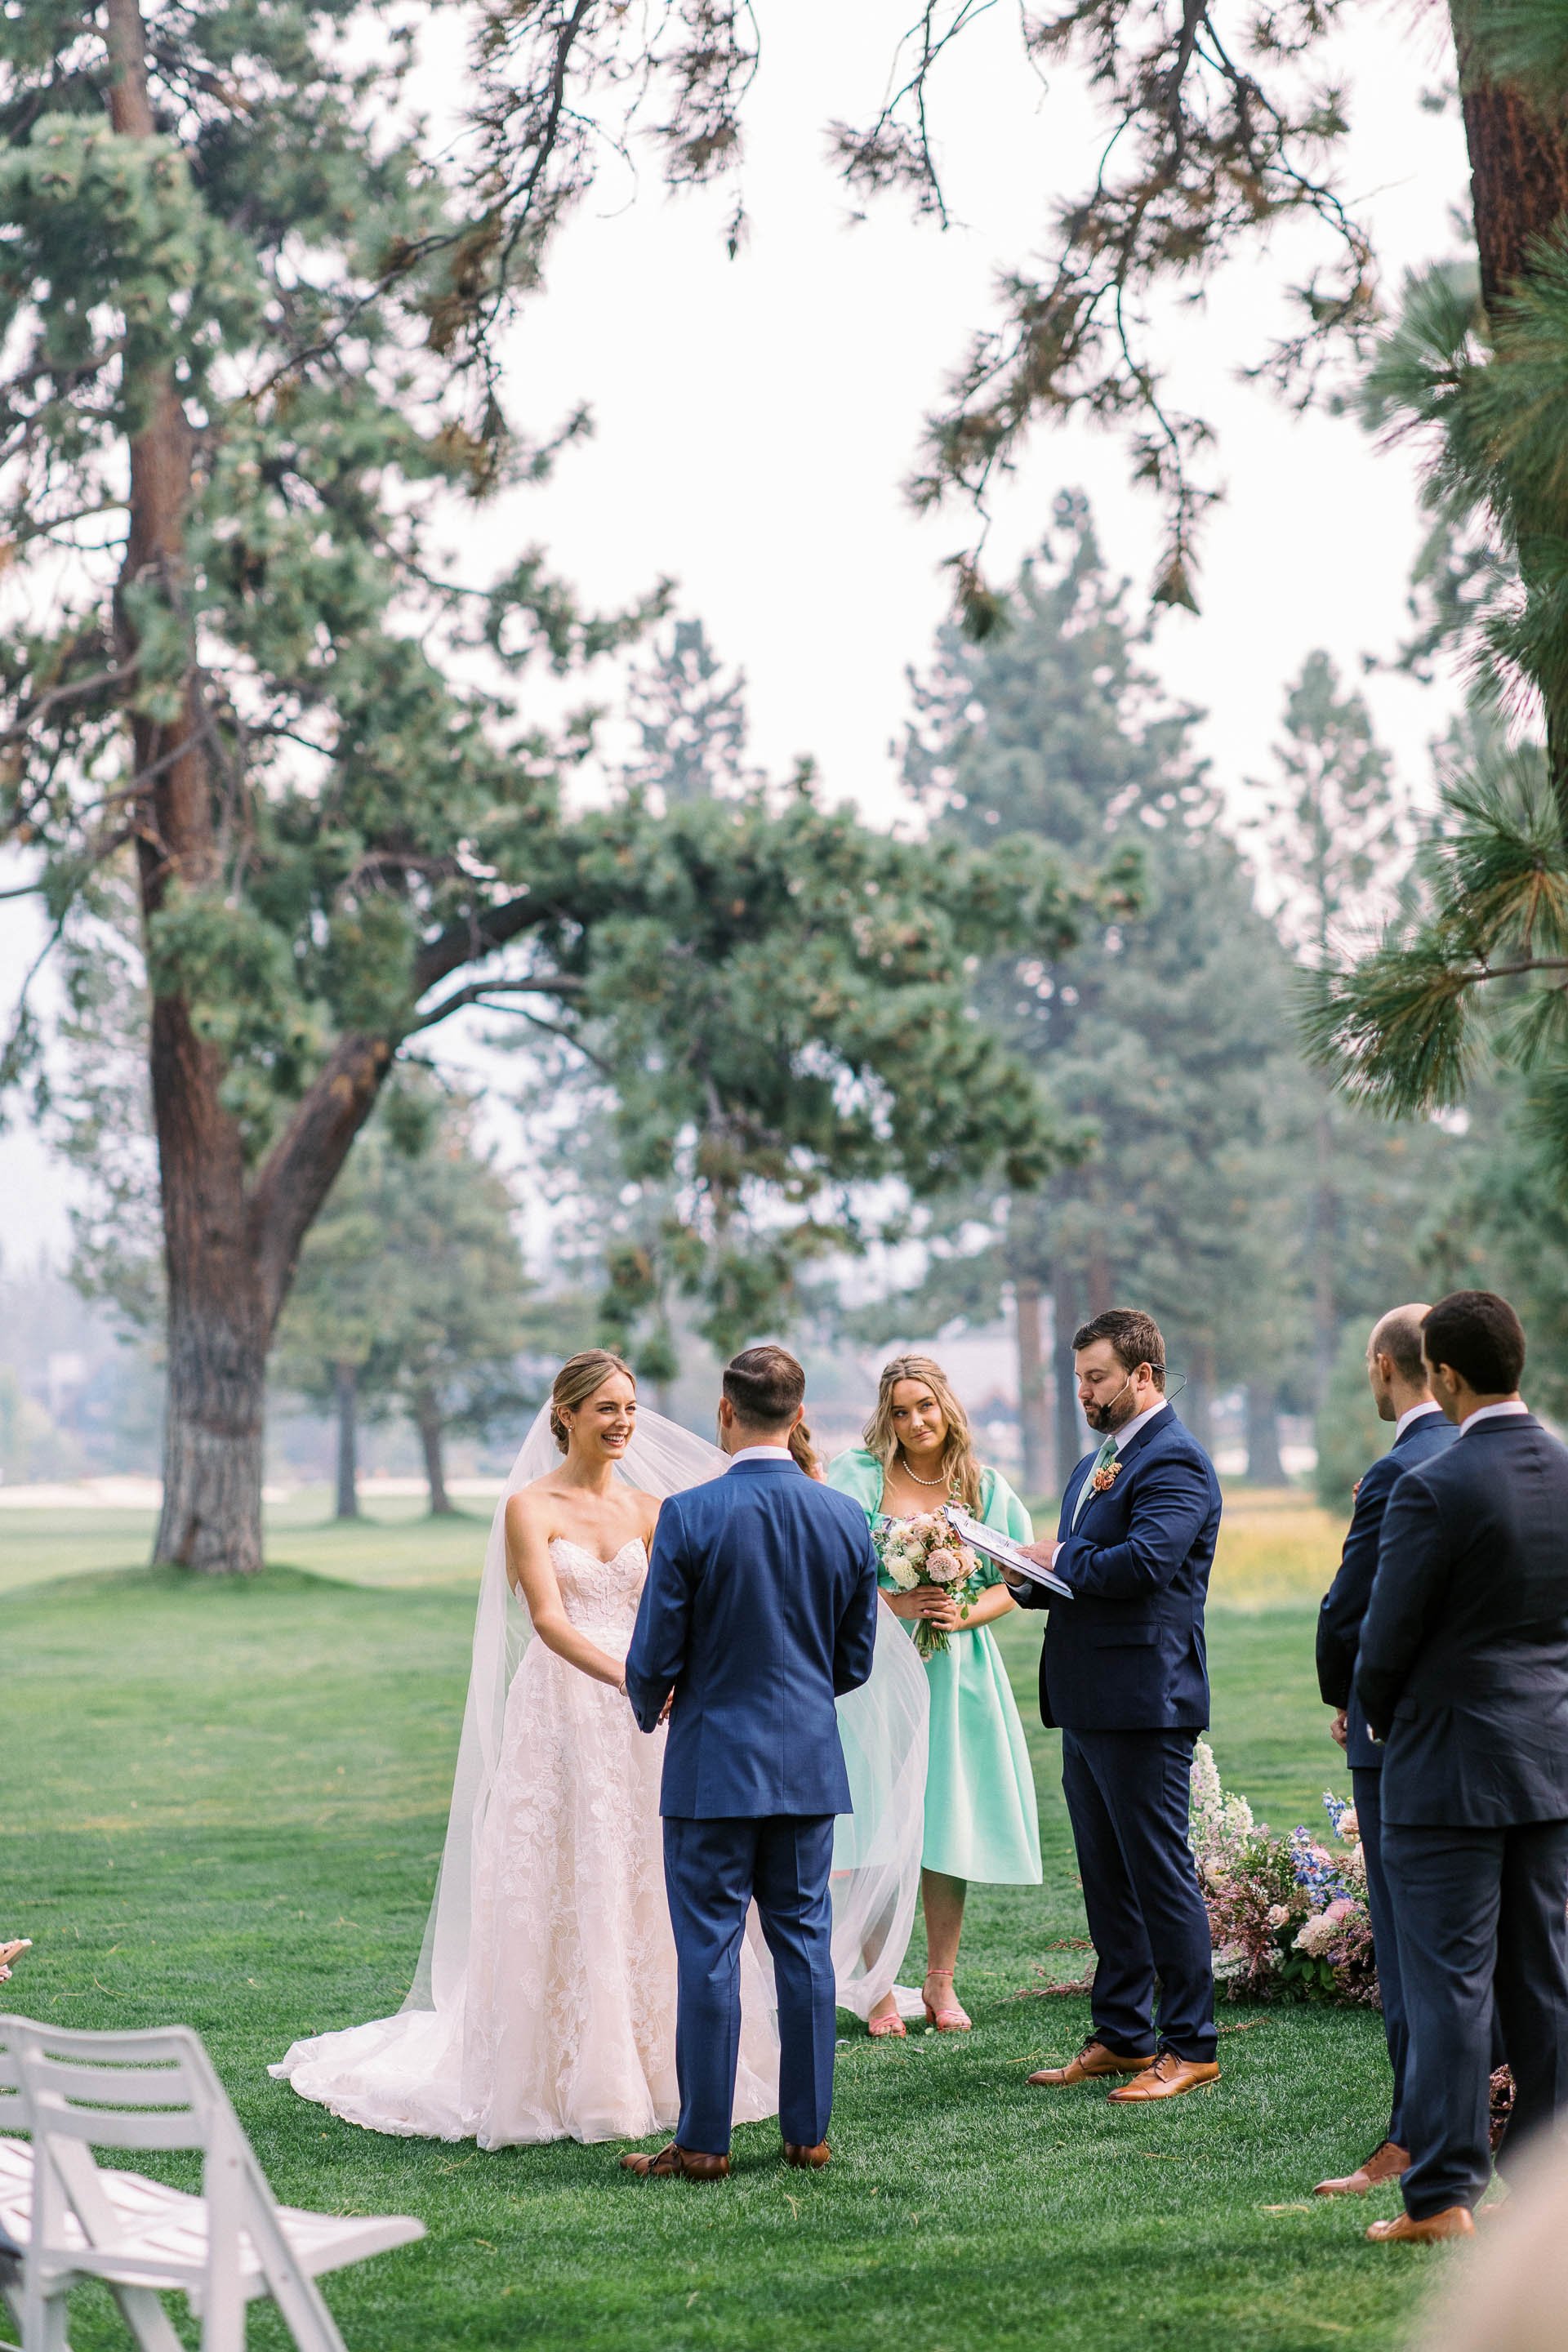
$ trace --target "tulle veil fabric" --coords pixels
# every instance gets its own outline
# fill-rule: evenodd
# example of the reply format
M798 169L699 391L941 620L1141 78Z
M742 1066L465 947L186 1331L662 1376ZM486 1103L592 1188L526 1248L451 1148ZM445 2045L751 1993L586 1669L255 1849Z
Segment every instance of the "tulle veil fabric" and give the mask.
M507 1576L504 1522L507 1501L560 1462L546 1407L536 1416L513 1465L492 1519L476 1617L471 1668L440 1871L413 1983L399 2015L326 2038L355 2078L355 2120L372 2120L364 2101L374 2076L398 2084L398 2108L428 2120L382 2126L460 2137L460 2074L476 1858L500 1755L509 1689L532 1631L527 1612ZM833 1872L834 1952L839 2001L863 2018L890 1988L909 1941L921 1875L929 1700L926 1676L897 1619L883 1606L879 1615L873 1676L838 1703L839 1723L855 1810L837 1823ZM633 1438L616 1473L628 1484L662 1498L720 1475L727 1465L721 1450L649 1410L639 1409ZM773 2000L771 1964L753 1912L742 1979L742 2001ZM309 2063L312 2045L302 2042L269 2071L289 2077ZM901 2009L912 2001L899 1987Z

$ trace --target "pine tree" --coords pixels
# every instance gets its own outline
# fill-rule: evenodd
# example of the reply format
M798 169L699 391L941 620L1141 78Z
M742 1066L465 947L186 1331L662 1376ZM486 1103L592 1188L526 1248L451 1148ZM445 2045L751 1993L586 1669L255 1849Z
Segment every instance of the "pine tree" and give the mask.
M583 722L546 730L526 710L531 669L568 670L628 641L663 604L588 616L531 550L496 580L470 581L439 552L453 506L536 478L552 454L508 425L494 335L540 273L550 230L583 179L510 180L505 142L561 119L559 79L527 87L455 143L416 113L413 32L345 0L194 10L169 0L37 1L0 16L0 449L10 588L33 596L0 653L0 838L26 848L48 925L90 957L104 889L134 889L166 1274L168 1400L158 1559L217 1572L258 1567L265 1363L301 1245L394 1066L419 1036L474 1003L513 1009L575 1040L608 1075L628 1152L663 1174L684 1154L710 1223L759 1189L787 1187L798 1214L829 1187L897 1171L918 1186L1050 1146L1039 1102L964 1021L963 958L992 928L1061 940L1076 902L1039 861L934 866L798 793L651 812L635 796L574 817L563 791L589 748ZM940 1102L905 1084L912 1033L942 1040L961 1087ZM47 1076L37 1014L23 1001L0 1076ZM479 100L510 67L499 19L489 20Z

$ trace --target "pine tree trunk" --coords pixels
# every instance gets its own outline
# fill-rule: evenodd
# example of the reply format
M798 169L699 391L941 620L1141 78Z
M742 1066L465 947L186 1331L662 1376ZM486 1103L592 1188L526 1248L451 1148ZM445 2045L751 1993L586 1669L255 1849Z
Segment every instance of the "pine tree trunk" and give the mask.
M456 1516L448 1496L444 1475L444 1428L438 1402L433 1391L422 1389L416 1399L415 1417L423 1452L428 1491L428 1507L430 1516Z
M262 1566L261 1514L266 1387L266 1322L243 1264L235 1265L237 1279L231 1287L223 1280L222 1266L234 1264L232 1254L215 1249L189 1255L176 1269L171 1251L163 1503L153 1549L153 1560L208 1574L255 1574Z
M1468 32L1492 0L1451 0L1450 12L1459 68L1461 102L1471 173L1472 200L1484 306L1492 315L1530 266L1532 247L1568 213L1568 144L1563 120L1542 113L1530 93L1517 85L1492 81L1480 70ZM1568 708L1549 698L1545 714L1549 769L1563 832L1568 838Z
M1058 1262L1053 1273L1052 1291L1055 1342L1053 1349L1055 1451L1057 1467L1063 1481L1084 1450L1084 1439L1069 1345L1079 1320L1073 1280L1069 1269Z
M1288 1483L1279 1451L1278 1396L1272 1387L1262 1381L1248 1382L1246 1394L1247 1480L1252 1486L1279 1486Z
M342 1361L334 1365L334 1396L337 1423L335 1517L341 1521L356 1519L360 1517L357 1475L358 1367L353 1362Z
M1213 1408L1215 1381L1214 1348L1210 1342L1194 1342L1191 1351L1192 1370L1183 1402L1181 1419L1197 1442L1212 1455L1213 1448Z
M1047 1369L1043 1341L1042 1290L1037 1280L1019 1278L1014 1283L1019 1384L1019 1409L1024 1484L1026 1495L1037 1496L1061 1491L1054 1454L1051 1421L1047 1397Z

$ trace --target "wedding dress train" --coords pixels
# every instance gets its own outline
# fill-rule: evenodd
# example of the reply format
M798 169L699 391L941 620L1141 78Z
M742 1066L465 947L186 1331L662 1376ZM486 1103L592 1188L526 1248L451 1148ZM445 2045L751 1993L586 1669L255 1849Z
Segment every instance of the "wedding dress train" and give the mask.
M504 1573L503 1497L495 1517L475 1633L474 1664L440 1881L416 1986L399 2015L297 2042L270 2072L344 2119L380 2132L477 2141L485 2149L568 2137L588 2143L672 2130L679 2109L675 2068L676 1962L664 1885L658 1798L666 1734L643 1735L620 1692L578 1671L537 1638ZM833 1885L839 1998L864 2016L889 1987L907 1943L918 1881L925 1754L925 1678L900 1626L888 1615L871 1683L839 1705L856 1812L839 1823ZM559 1537L549 1547L567 1615L611 1656L625 1657L647 1565L641 1541L629 1541L610 1559ZM777 2112L778 2042L771 1966L753 1915L743 1955L736 2121L754 2121ZM723 1466L717 1451L651 1414L640 1416L627 1476L655 1494L677 1491ZM509 1482L509 1495L545 1466L537 1424Z

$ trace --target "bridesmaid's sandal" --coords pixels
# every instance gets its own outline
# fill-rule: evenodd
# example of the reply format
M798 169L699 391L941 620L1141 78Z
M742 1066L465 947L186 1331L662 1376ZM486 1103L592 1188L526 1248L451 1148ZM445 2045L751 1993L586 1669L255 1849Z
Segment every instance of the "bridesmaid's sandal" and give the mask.
M871 2015L867 2021L868 2033L870 2039L907 2038L907 2027L896 2008L884 2013Z
M952 1988L953 1970L928 1969L922 1988L922 2001L928 2023L939 2032L969 2032L973 2021L958 2002ZM934 1981L940 1985L945 1981L950 1995L946 2005L935 2008L926 1989Z

